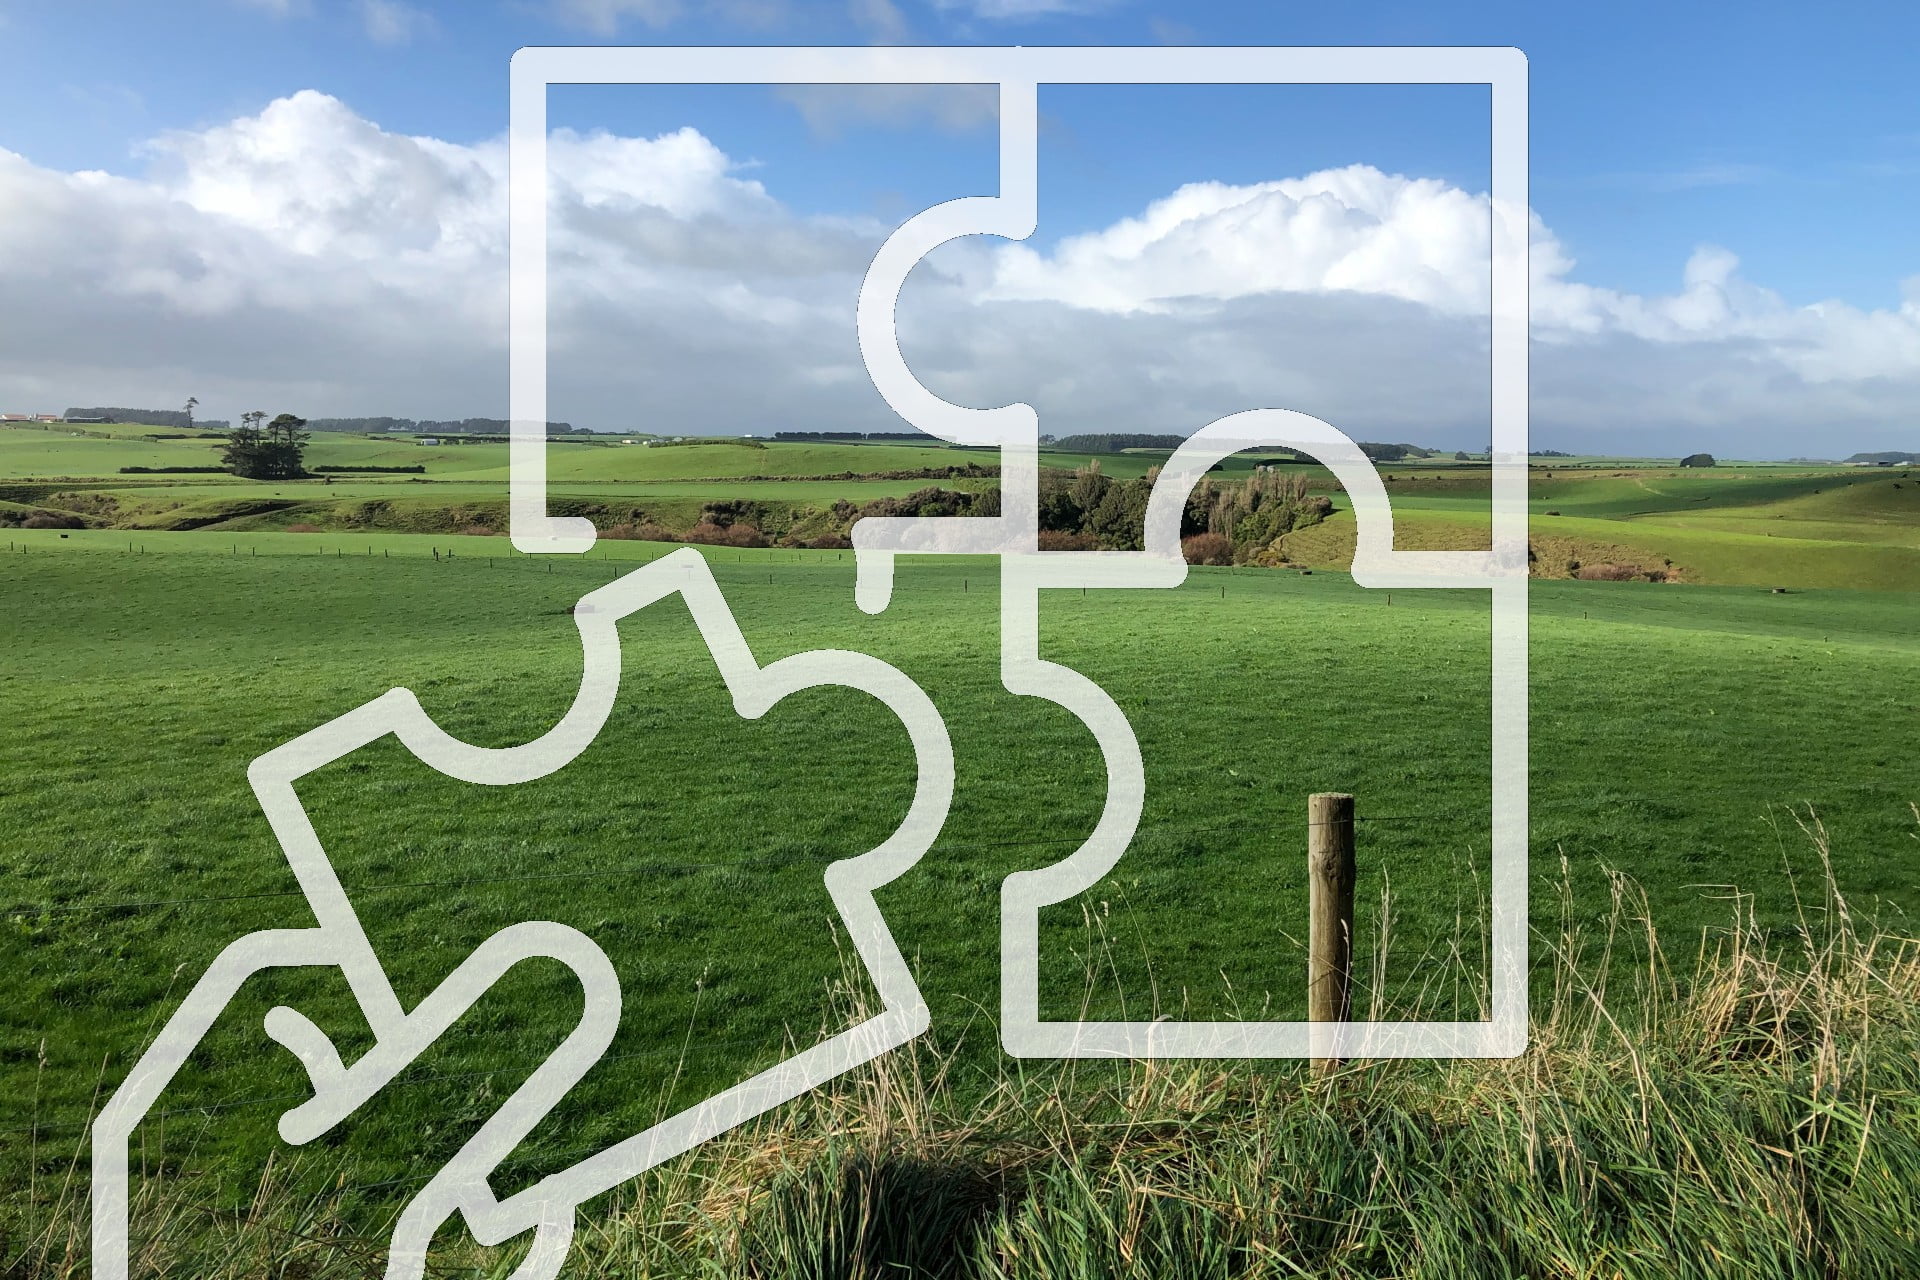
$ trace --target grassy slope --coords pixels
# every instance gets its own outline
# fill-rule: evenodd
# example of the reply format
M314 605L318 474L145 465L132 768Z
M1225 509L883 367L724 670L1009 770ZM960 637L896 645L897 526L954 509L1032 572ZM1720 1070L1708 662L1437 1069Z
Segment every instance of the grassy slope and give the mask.
M1687 582L1759 586L1824 587L1909 591L1920 589L1920 482L1896 471L1749 469L1680 472L1570 473L1537 468L1530 484L1531 536L1547 575L1562 575L1570 558L1589 564L1615 560L1658 567L1670 559ZM1482 476L1398 472L1388 486L1396 513L1396 544L1406 549L1485 546L1487 484ZM1354 547L1350 517L1343 512L1325 525L1289 537L1286 548L1296 561L1320 567L1345 567Z
M6 919L0 962L21 995L0 1013L0 1168L19 1170L35 1090L49 1174L70 1151L102 1060L109 1085L184 983L238 933L308 918L243 781L252 756L397 684L413 687L452 733L495 744L530 738L560 714L578 677L569 601L660 547L603 543L586 561L526 562L495 539L257 535L239 558L222 535L154 534L142 555L108 533L22 534L0 567L10 765L0 797ZM824 861L869 847L895 822L910 785L898 728L861 697L810 690L756 723L735 718L682 608L671 602L624 623L628 673L615 719L589 754L547 782L475 794L378 743L303 788L308 807L405 998L415 999L486 934L517 919L554 918L588 930L615 956L628 997L616 1055L538 1145L550 1155L620 1136L665 1092L686 1099L771 1060L787 1031L806 1041L831 1016L839 964L817 875ZM1296 1014L1305 900L1297 870L1301 797L1316 788L1356 790L1364 816L1361 899L1371 935L1384 889L1394 901L1387 998L1472 1009L1472 989L1421 991L1453 941L1475 956L1484 818L1484 616L1471 598L1397 591L1392 605L1337 576L1201 571L1176 594L1051 598L1044 614L1045 652L1108 685L1135 723L1150 767L1146 831L1113 879L1045 919L1045 1005L1054 1011ZM1534 588L1534 853L1543 886L1569 858L1584 918L1605 910L1604 865L1639 874L1670 930L1721 915L1714 885L1758 889L1763 926L1792 919L1773 830L1785 802L1815 803L1834 829L1841 883L1862 907L1883 896L1912 909L1912 668L1919 645L1905 597L1540 583ZM923 683L946 715L958 749L959 795L941 845L882 900L934 1003L936 1038L991 1046L997 882L1008 871L1053 860L1089 827L1102 793L1090 740L1064 712L1000 689L993 652L991 569L983 563L908 564L893 609L869 619L851 605L850 560L831 553L721 552L711 560L760 659L826 644L877 653ZM554 1041L575 997L555 975L529 966L340 1139L353 1183L429 1168ZM259 1013L291 1000L352 1043L356 1018L336 980L296 974L257 983L165 1105L227 1105L190 1162L248 1181L299 1074L259 1037ZM423 1136L429 1106L455 1119Z
M168 434L161 428L115 427L116 439L0 428L0 495L76 512L131 529L205 528L248 532L300 523L349 528L368 524L362 503L387 504L373 519L380 527L424 532L504 524L508 468L505 444L437 445L318 432L308 450L308 466L425 466L422 476L339 474L327 480L253 482L222 476L120 475L120 466L203 466L217 462L217 440L145 440L133 432ZM630 446L613 441L555 444L549 448L549 491L558 499L605 506L623 520L633 512L680 529L693 524L706 502L733 497L808 509L903 495L931 484L975 490L993 482L980 479L806 479L992 464L993 455L938 446L781 443L758 449L742 445Z
M615 482L676 480L725 476L799 476L900 470L993 462L991 455L945 449L930 440L928 446L901 445L771 444L762 449L739 445L693 445L661 447L622 444L614 438L604 442L552 444L549 448L549 475L555 481ZM0 428L0 477L69 476L114 476L122 466L217 466L219 439L149 440L145 434L171 434L165 428L121 428L114 439L20 428ZM508 473L508 445L496 443L421 445L409 439L384 440L355 434L316 432L307 449L307 466L424 466L432 478L504 484ZM84 427L70 430L104 431L108 428Z
M1620 560L1654 567L1670 560L1689 583L1920 590L1920 483L1903 470L1746 466L1694 470L1638 465L1572 467L1538 460L1529 486L1536 544L1549 574L1563 573L1566 562ZM253 483L220 478L118 477L120 465L204 465L214 458L215 441L144 439L162 428L102 428L115 438L61 435L31 428L0 430L0 478L88 474L111 478L112 523L141 528L211 525L244 532L304 522L328 527L366 525L359 504L385 502L379 525L420 531L502 523L507 446L460 443L429 448L410 441L319 432L310 450L309 465L426 466L425 477L336 476L333 482ZM772 443L763 448L723 444L648 448L609 441L549 447L550 490L557 500L589 503L679 527L692 523L708 500L739 498L804 508L904 494L931 482L976 489L990 481L808 480L795 478L992 463L992 454L904 444ZM1395 503L1399 544L1408 547L1472 547L1485 537L1486 473L1441 460L1381 466ZM1351 531L1339 520L1291 540L1288 551L1304 564L1341 568L1351 555ZM1108 475L1130 479L1165 461L1165 452L1139 451L1096 458ZM1048 452L1042 461L1060 469L1087 465L1095 456ZM102 515L85 500L40 493L33 499ZM1242 473L1257 461L1250 455L1228 459L1226 474ZM1322 471L1311 470L1317 486L1330 483Z

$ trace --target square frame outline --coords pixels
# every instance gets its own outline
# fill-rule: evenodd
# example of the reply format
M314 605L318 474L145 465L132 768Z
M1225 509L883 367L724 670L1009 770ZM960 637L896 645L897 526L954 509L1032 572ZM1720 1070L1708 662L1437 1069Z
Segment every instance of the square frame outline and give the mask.
M1026 1023L1001 1030L1010 1053L1044 1057L1512 1057L1524 1050L1527 1038L1528 756L1527 689L1528 215L1528 69L1524 53L1505 47L1157 47L581 46L521 48L511 60L509 147L509 311L510 523L515 549L532 554L582 554L595 540L591 522L548 514L546 488L547 344L547 91L552 84L990 84L1031 94L1038 84L1480 84L1490 91L1490 306L1491 564L1491 791L1489 1020L1468 1022ZM538 180L515 183L512 176L532 172Z

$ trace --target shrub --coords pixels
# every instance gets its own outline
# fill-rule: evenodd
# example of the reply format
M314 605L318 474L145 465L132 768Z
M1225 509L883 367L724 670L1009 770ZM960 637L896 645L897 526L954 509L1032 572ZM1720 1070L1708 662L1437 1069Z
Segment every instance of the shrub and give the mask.
M677 542L681 539L676 533L650 520L636 523L620 523L600 532L601 537L614 540L631 540L655 542Z
M459 530L461 536L475 536L482 537L494 535L494 530L483 524L471 524Z
M708 521L703 521L687 531L684 541L708 545L743 547L764 547L770 544L758 528L749 524L735 523L725 526L718 525Z
M1640 576L1644 572L1634 565L1610 562L1583 566L1576 575L1580 580L1599 581L1629 581Z
M85 523L80 517L68 514L43 511L36 511L21 521L21 527L28 529L80 529L85 527Z
M294 523L286 526L284 531L292 533L317 533L322 531L321 526L310 523Z
M1099 549L1098 539L1091 534L1043 529L1038 534L1038 549L1042 551L1074 551Z
M703 508L698 523L724 528L743 523L754 527L764 518L761 505L751 501L734 499L710 503Z
M1182 540L1182 554L1187 563L1198 565L1227 566L1233 563L1233 545L1231 539L1220 533L1200 533Z

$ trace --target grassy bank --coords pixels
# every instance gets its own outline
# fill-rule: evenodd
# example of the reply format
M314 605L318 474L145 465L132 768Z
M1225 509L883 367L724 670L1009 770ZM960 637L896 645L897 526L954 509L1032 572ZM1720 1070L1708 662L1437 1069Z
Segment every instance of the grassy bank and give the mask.
M1920 956L1913 938L1857 914L1834 886L1826 831L1810 817L1792 862L1806 878L1792 929L1761 928L1746 896L1729 893L1720 925L1662 936L1637 885L1616 874L1608 913L1586 920L1567 881L1534 945L1545 958L1530 1050L1512 1062L1354 1062L1317 1081L1299 1064L1006 1064L987 1089L955 1087L948 1058L909 1048L609 1194L585 1213L566 1275L597 1278L1066 1280L1389 1277L1406 1280L1554 1277L1900 1280L1920 1268ZM343 1185L348 1170L323 1151L269 1167L249 1196L221 1198L189 1179L148 1181L135 1208L136 1275L358 1277L380 1274L387 1222L413 1178L387 1184L384 1213ZM10 1219L0 1262L21 1277L73 1277L86 1273L81 1183L71 1162ZM504 1277L521 1245L482 1250L454 1230L441 1238L434 1275ZM164 1141L195 1141L185 1121Z
M1616 565L1683 583L1911 591L1920 588L1920 483L1913 468L1742 464L1690 470L1643 460L1535 459L1528 483L1538 576L1570 577L1574 566ZM429 447L406 439L317 432L305 461L313 468L421 468L420 474L341 473L299 481L249 481L222 475L120 475L121 467L203 467L216 460L220 439L123 425L75 434L26 426L0 428L0 525L16 524L36 512L93 526L156 531L207 528L242 535L302 526L341 534L500 532L506 527L507 445L457 440ZM831 516L834 506L903 498L928 487L976 491L998 483L968 470L997 465L996 453L926 442L855 443L739 440L663 447L599 437L553 443L548 449L548 489L555 512L590 519L600 527L654 526L682 536L714 505L732 506L771 543L800 546L846 535L847 516ZM1459 548L1485 545L1489 492L1486 467L1442 458L1381 464L1402 548ZM1346 513L1286 540L1287 552L1302 565L1343 570L1352 558L1352 525ZM1093 456L1048 449L1038 455L1043 466L1065 472L1095 462L1116 481L1143 476L1168 458L1164 449ZM1264 459L1243 453L1222 462L1220 480L1242 478ZM1338 492L1324 469L1287 464L1319 493Z

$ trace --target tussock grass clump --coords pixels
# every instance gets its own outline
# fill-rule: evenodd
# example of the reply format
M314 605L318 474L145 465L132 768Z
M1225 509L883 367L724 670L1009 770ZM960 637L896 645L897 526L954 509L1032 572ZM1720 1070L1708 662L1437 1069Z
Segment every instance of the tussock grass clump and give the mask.
M1900 1278L1920 1273L1920 945L1855 914L1832 880L1825 832L1811 816L1802 823L1826 873L1790 932L1761 930L1748 895L1728 893L1728 920L1676 952L1658 935L1637 885L1616 874L1610 914L1583 924L1563 894L1557 927L1536 930L1533 1043L1514 1061L1354 1062L1321 1079L1294 1063L1011 1063L987 1085L949 1080L941 1053L903 1049L589 1207L565 1275L590 1277L695 1276L746 1280L1089 1280L1254 1277L1646 1277ZM146 1191L134 1217L144 1235L136 1275L366 1277L382 1270L381 1240L345 1229L338 1202L287 1203L272 1165L252 1206L213 1212L184 1189ZM83 1216L70 1183L50 1226L5 1251L16 1275L83 1275ZM438 1275L506 1276L519 1255L449 1239L436 1262Z

